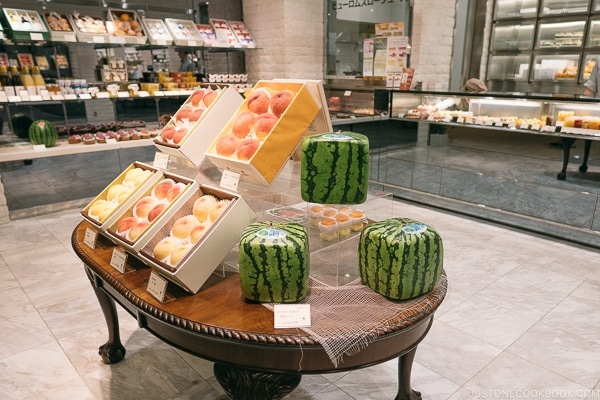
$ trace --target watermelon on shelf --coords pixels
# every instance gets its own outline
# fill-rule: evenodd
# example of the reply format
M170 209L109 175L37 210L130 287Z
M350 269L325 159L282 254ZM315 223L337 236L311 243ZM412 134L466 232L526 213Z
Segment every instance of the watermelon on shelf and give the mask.
M293 222L270 222L255 222L246 227L239 242L239 274L243 295L251 301L266 302L291 303L301 301L306 295L308 290L309 262L308 234L306 229L303 225Z
M341 132L319 134L306 137L302 143L301 168L301 194L304 201L323 204L360 204L366 201L368 188L369 160L369 142L367 137L361 134L352 132Z
M47 147L51 147L55 145L58 138L58 134L56 129L54 125L50 122L46 120L37 120L32 123L29 128L29 138L31 142L35 145L44 145Z
M33 122L32 118L25 114L19 113L11 117L11 124L13 133L17 136L21 138L28 138L29 134L29 128Z
M430 292L440 280L443 268L443 242L437 231L429 225L407 218L392 218L367 225L361 233L359 240L358 251L359 271L363 283L381 295L396 300L403 300L413 298Z

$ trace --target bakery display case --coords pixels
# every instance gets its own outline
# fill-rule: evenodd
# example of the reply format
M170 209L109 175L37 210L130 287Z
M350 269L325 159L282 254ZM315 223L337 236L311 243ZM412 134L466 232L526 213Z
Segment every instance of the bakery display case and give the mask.
M490 57L488 68L488 78L492 80L503 80L507 79L520 80L527 80L529 75L529 67L531 60L531 56L528 54L519 54L517 55L495 55Z
M592 12L593 11L595 12L600 11L600 0L594 0L592 8Z
M521 25L516 26L510 23L499 23L493 27L491 43L491 50L494 51L521 50L528 50L532 48L535 30L535 21L523 21Z
M584 56L581 70L582 74L580 81L585 82L590 76L590 74L595 65L596 61L600 55L600 53L589 53Z
M586 20L582 19L575 20L554 20L547 22L541 22L538 26L538 39L535 47L539 49L572 48L580 48L583 44Z
M538 0L497 0L495 10L494 19L522 18L535 17L537 14Z
M543 0L541 6L540 15L558 15L567 14L584 13L588 12L589 8L589 0Z
M578 75L580 54L559 54L557 55L535 55L533 63L534 67L532 80L548 80L571 81L576 81Z
M586 43L586 47L600 47L600 16L596 16L591 19L588 28L588 35Z

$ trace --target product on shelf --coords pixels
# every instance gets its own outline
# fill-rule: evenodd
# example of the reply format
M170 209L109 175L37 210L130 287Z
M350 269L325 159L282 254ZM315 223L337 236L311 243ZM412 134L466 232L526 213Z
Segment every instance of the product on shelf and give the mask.
M307 85L300 83L269 81L261 81L251 90L247 92L247 97L207 150L206 154L217 167L227 169L244 174L254 181L261 184L270 183L287 161L320 109L320 105Z
M130 200L135 192L156 177L157 169L145 164L136 162L129 166L91 201L81 212L82 216L96 225L100 225L110 223L109 216L113 219L117 216L113 214L116 209Z
M28 138L29 134L29 128L33 122L33 119L27 115L22 113L18 113L11 117L11 122L13 133L17 136L21 138Z
M358 254L359 270L362 282L376 292L386 297L396 300L403 300L413 298L430 292L440 280L443 268L443 242L437 231L429 225L407 218L393 218L370 224L364 228L360 235L358 247Z
M243 22L239 21L227 21L231 30L235 35L235 36L239 42L243 47L254 48L257 46L254 40L249 31Z
M55 145L58 137L58 134L56 129L52 123L46 120L36 120L30 125L29 130L29 138L31 142L35 145L43 145L46 147L51 147Z
M241 43L237 40L236 36L225 19L218 19L212 18L208 20L214 31L217 39L214 45L222 47L241 47Z
M360 204L366 200L368 188L369 154L369 139L364 135L352 132L342 132L338 133L327 133L308 136L302 141L301 173L301 195L305 201L328 204Z
M47 28L38 12L31 10L16 9L10 8L2 8L2 16L7 25L12 39L17 40L50 40L50 33Z
M209 47L215 45L217 38L215 33L212 28L209 24L197 24L196 26L198 30L198 31L202 37L204 42L203 46Z
M76 42L77 38L72 25L67 16L56 12L46 12L44 16L50 30L51 37L53 41Z
M173 39L166 26L164 22L160 19L155 19L143 18L142 22L145 27L145 31L147 34L149 43L155 45L162 45L164 46L172 44Z
M108 34L115 36L110 38L111 41L116 43L120 42L132 44L146 44L146 36L140 19L137 13L134 11L115 9L108 9L109 21L106 22Z
M336 208L330 205L324 204L310 204L308 210L310 225L319 228L320 239L329 242L344 238L348 236L353 232L358 232L362 231L367 222L365 213L358 209L347 207Z
M243 295L249 300L263 302L292 303L301 301L306 296L310 264L309 260L308 235L306 228L301 224L293 222L282 222L268 221L252 223L246 228L241 236L239 244L239 269L240 281Z
M165 22L173 38L174 44L185 46L203 46L203 39L198 30L195 23L190 20L186 20L167 18L166 17Z

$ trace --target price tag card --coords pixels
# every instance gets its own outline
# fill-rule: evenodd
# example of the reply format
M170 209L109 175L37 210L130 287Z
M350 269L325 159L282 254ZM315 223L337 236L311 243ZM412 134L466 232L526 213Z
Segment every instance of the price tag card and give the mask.
M346 97L348 97L352 95L352 91L348 90L346 90L343 95Z
M61 94L50 95L51 100L56 100L61 101L59 100L64 100L64 96Z
M311 325L310 304L276 304L274 307L274 328L295 328L310 327Z
M8 101L11 102L21 102L22 100L20 96L8 96Z
M80 95L79 93L79 98L83 100L87 100L92 98L90 94L88 93L81 93Z
M221 179L220 183L220 187L227 189L232 190L237 192L237 190L240 178L240 174L229 170L224 170Z
M100 92L96 93L96 98L103 99L108 99L110 96L111 95L107 92Z
M95 249L97 236L97 231L94 230L87 227L85 232L84 239L84 244L86 244L89 248L94 249Z
M149 93L146 91L138 91L138 97L149 97Z
M40 41L44 40L43 34L39 33L35 33L33 32L29 34L32 41Z
M147 289L148 292L159 301L162 302L164 301L167 290L168 281L164 278L154 271L152 271L150 275L148 284Z
M516 128L516 123L514 121L510 121L512 122L509 122L508 127L511 128Z
M129 98L130 96L128 91L118 91L117 93L117 97L120 98Z
M41 145L33 145L33 150L37 152L40 151L44 151L46 150L46 146L43 144L39 144Z
M110 266L122 273L125 273L126 271L127 254L119 249L118 248L114 248L112 254L110 262Z
M78 98L76 94L65 94L64 96L65 100L77 100Z
M153 166L159 168L163 169L167 169L169 160L169 155L165 153L159 152L155 152L155 157L153 162Z
M458 123L465 123L465 118L463 117L458 117L457 122Z
M530 129L533 130L540 130L540 125L538 124L534 124L532 125L531 125Z
M41 95L30 95L29 100L30 101L41 101L43 100Z
M165 95L165 92L163 91L155 91L154 94L154 96L160 97Z
M484 125L489 126L493 126L495 124L494 121L490 120L486 120L488 121L485 121Z

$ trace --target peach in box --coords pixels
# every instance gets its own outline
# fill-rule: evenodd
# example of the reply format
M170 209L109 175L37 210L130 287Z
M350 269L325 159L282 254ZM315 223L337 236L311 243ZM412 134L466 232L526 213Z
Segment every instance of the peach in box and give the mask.
M161 137L154 140L154 144L161 152L186 160L198 167L204 159L206 150L218 135L224 125L229 121L244 100L234 87L219 88L215 85L211 85L207 88L197 89L180 108L194 110L186 117L190 123L184 126L188 132L178 131L179 126L175 127L176 118L172 119L162 132Z
M227 156L218 151L221 147L220 139L229 135L233 136L232 129L233 117L223 128L206 152L207 157L220 169L233 171L241 174L243 178L262 185L268 185L273 181L288 160L305 133L309 128L320 110L320 104L311 90L305 83L277 81L259 81L251 92L266 91L273 94L281 93L273 104L278 112L284 110L269 132L264 136L264 131L269 127L261 128L261 132L256 132L256 122L254 134L259 138L263 138L260 145L251 158L241 160L235 155ZM248 111L247 101L237 109L236 115ZM289 94L293 94L290 104L285 104Z

